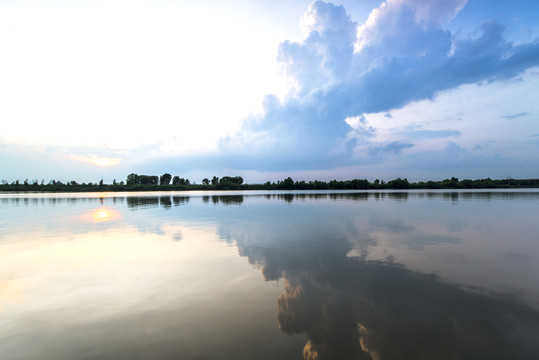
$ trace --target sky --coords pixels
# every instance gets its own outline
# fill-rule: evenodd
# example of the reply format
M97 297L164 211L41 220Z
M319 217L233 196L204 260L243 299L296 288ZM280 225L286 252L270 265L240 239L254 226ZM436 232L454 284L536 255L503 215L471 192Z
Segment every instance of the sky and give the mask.
M392 179L402 177L412 181L486 178L539 178L539 12L538 0L351 0L336 1L158 0L78 0L0 0L0 180L54 180L88 182L123 180L131 173L158 175L169 173L200 183L203 177L240 175L249 183L281 180L290 175L294 180Z

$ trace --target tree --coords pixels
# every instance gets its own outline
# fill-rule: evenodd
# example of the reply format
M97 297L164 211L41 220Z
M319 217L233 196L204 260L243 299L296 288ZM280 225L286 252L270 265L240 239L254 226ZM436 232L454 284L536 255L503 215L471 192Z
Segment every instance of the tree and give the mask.
M220 184L232 184L241 185L243 182L243 178L240 176L230 177L232 176L223 176L219 181Z
M144 185L158 185L159 183L159 176L143 175L139 175L139 184Z
M190 185L190 183L189 179L182 178L178 176L174 176L173 180L172 181L173 185L182 185L187 186L185 185Z
M137 185L140 183L139 179L139 175L135 174L136 173L132 173L127 176L126 183L127 186Z
M405 178L406 179L397 178L397 179L389 181L387 185L391 188L398 189L405 189L409 188L409 184L410 185L407 179Z
M208 178L204 178L203 180L202 178L202 184L207 186L208 184L209 186L210 180Z
M295 184L292 178L290 177L288 177L280 184L283 189L294 189L294 186Z
M164 173L166 174L161 175L159 180L159 184L162 185L169 185L171 181L172 177L169 173Z
M219 177L215 176L214 175L211 181L212 186L213 185L217 185L219 182Z
M472 188L473 186L473 180L469 179L465 179L459 182L462 184L462 187L467 188Z

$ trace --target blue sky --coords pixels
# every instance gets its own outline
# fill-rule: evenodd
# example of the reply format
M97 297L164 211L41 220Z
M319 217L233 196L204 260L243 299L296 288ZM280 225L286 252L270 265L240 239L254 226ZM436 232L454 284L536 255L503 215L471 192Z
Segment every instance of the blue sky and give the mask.
M161 174L167 172L199 182L204 176L241 175L249 182L274 181L291 175L295 180L366 178L372 180L406 177L412 181L451 178L539 178L539 1L474 0L411 0L318 2L277 0L271 1L23 1L0 1L0 180L35 179L88 182L124 180L128 173Z

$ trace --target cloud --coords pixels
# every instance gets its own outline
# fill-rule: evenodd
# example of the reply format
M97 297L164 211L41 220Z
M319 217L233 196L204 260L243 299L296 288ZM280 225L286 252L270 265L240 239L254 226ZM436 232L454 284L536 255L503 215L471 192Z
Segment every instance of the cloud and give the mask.
M425 0L390 0L383 3L371 12L366 22L358 28L356 48L357 52L371 49L373 55L379 54L382 48L384 54L406 54L415 53L420 55L426 51L435 44L434 40L440 40L440 36L445 37L445 34L438 31L442 23L453 18L466 3L466 0L431 1ZM402 39L409 39L403 43Z
M410 130L399 132L398 131L397 135L401 135L416 139L432 139L439 138L458 137L462 135L461 131L453 130L426 130L422 129L420 130Z
M303 41L297 42L287 40L280 45L278 58L285 74L293 86L291 91L283 100L271 95L266 97L262 114L247 117L238 133L220 140L219 150L234 154L235 158L254 169L284 169L295 165L302 169L355 164L360 160L352 155L355 145L367 145L372 150L362 153L362 157L379 156L384 153L396 154L415 145L408 142L389 142L383 145L371 144L367 133L352 131L346 119L372 113L386 112L404 107L412 102L434 98L441 92L467 84L488 83L512 79L531 67L539 65L539 40L516 44L504 39L505 26L490 20L481 26L479 36L468 38L444 29L442 25L453 19L466 4L463 0L445 1L389 0L373 10L367 21L360 26L348 16L344 7L318 1L311 4L302 20L307 35ZM461 136L460 130L425 129L405 134L417 140ZM255 164L246 160L252 157L261 159ZM369 133L376 133L376 127L370 126Z
M8 180L13 181L17 179L42 179L46 182L52 179L59 181L97 182L104 177L106 182L111 182L115 179L125 179L134 163L130 152L123 150L104 149L97 146L61 146L0 143L0 169L10 169L16 178L9 176L7 170L3 175ZM144 148L139 151L143 153Z
M370 147L369 152L370 156L378 156L387 153L400 154L402 151L404 149L413 147L415 145L408 143L403 143L396 141L388 144L387 145L375 146Z
M532 178L539 169L534 159L514 159L503 154L487 152L488 148L470 150L463 146L451 141L447 141L442 149L434 151L427 151L410 154L404 159L398 159L389 163L395 167L395 171L405 172L407 168L413 168L416 177L426 176L430 173L436 174L434 178L440 179L449 178L456 175L461 178L476 178L487 177L483 174L488 174L488 177L496 178L506 178L513 175L516 169L527 169L525 170L520 170L518 177L527 178Z
M238 70L237 56L250 43L263 43L261 35L255 31L249 41L235 35L243 45L229 49L226 41L215 43L213 31L195 40L197 48L206 48L203 43L222 44L216 49L227 54L226 66L214 68L200 58L214 56L208 53L175 63L181 72L160 77L166 84L147 79L142 82L144 89L165 89L166 95L155 93L133 108L129 91L119 97L109 95L106 101L115 110L118 104L131 111L145 107L132 118L158 119L164 128L147 123L142 138L137 139L134 132L122 137L126 127L122 121L107 121L108 117L93 112L107 107L90 107L91 112L78 118L79 122L99 121L92 139L114 144L116 149L128 149L128 153L118 154L91 149L92 145L76 150L69 144L70 150L56 152L62 156L95 154L99 156L124 159L120 165L107 170L117 178L130 172L155 173L169 172L205 174L222 170L270 172L330 170L357 167L382 163L392 164L413 163L419 156L434 160L446 142L435 140L451 138L464 151L494 141L489 151L507 154L501 147L511 150L522 146L521 138L538 131L528 114L535 114L533 94L537 86L537 74L530 70L539 65L539 39L530 37L515 39L515 28L522 23L506 14L496 22L469 12L478 2L468 3L464 0L388 0L372 11L365 23L356 23L344 7L320 1L311 3L300 21L305 35L300 41L285 40L277 48L277 60L291 87L286 95L266 95L260 112L245 117L248 111L238 111L264 92L249 82L251 91L233 99L224 96L238 82L234 74L246 72L247 67ZM463 114L477 104L455 100L452 111L464 120L460 123L442 124L448 117L427 120L418 103L436 103L447 94L470 91L470 87L483 87L500 94L500 82L512 89L519 87L515 79L524 84L502 109L502 98L490 97L487 91L473 93L488 111ZM523 117L512 130L512 138L496 139L496 133L507 134L500 122ZM493 170L483 166L485 158L496 158L496 153L469 157L472 168L475 159L491 177ZM14 158L6 159L7 150L3 147L0 161L19 172L22 166ZM169 87L175 83L197 84L181 94ZM529 151L522 151L512 159L529 163L534 155ZM46 121L32 126L33 137L41 134L42 127L53 128ZM464 15L474 29L460 30L458 19ZM176 61L182 52L165 53L168 65ZM36 154L31 154L34 163L26 162L26 172L35 171ZM193 116L179 116L176 110L188 107ZM209 86L226 74L226 86ZM2 147L13 140L11 134L3 134ZM163 50L147 37L149 49ZM244 118L234 134L232 121ZM523 6L505 2L503 6L522 10ZM407 168L403 175L409 176L421 168ZM130 78L126 72L112 77L117 80ZM413 107L418 113L402 111L399 117L395 112ZM222 15L208 19L221 25ZM44 172L51 173L51 163L47 163ZM72 174L71 161L64 170ZM193 28L206 24L193 21ZM182 103L171 111L168 105ZM209 119L221 119L209 126ZM254 75L257 70L253 67L247 72ZM416 128L407 128L411 124L422 124ZM55 132L63 141L69 138ZM139 146L126 146L134 140ZM375 172L363 167L360 172ZM139 50L128 48L124 54ZM68 129L77 124L70 120ZM484 1L481 6L493 6ZM488 99L494 106L485 105Z
M485 23L482 27L482 35L475 39L462 39L454 38L449 31L438 29L424 29L409 19L410 15L405 12L401 15L410 22L401 25L406 29L413 29L412 33L406 31L379 39L361 47L356 54L363 65L366 61L369 65L356 81L349 81L345 91L337 90L342 94L359 94L357 102L350 101L350 110L359 113L380 112L402 107L411 102L426 99L433 99L437 93L460 86L484 81L488 82L511 79L530 67L539 65L539 41L531 44L513 45L505 41L503 37L504 27L494 22ZM383 28L386 24L383 21L379 26Z
M520 112L522 113L513 114L509 115L501 116L500 117L505 119L512 120L518 118L520 118L531 114L527 112Z
M103 167L114 166L119 164L123 161L122 160L121 158L111 158L94 155L73 155L69 156L70 159L84 162L89 164Z
M279 48L278 60L281 64L285 75L292 80L293 84L301 94L307 94L314 89L327 86L336 81L346 76L349 70L353 56L353 48L357 23L351 20L344 7L318 1L311 4L301 20L308 35L303 42L284 41Z

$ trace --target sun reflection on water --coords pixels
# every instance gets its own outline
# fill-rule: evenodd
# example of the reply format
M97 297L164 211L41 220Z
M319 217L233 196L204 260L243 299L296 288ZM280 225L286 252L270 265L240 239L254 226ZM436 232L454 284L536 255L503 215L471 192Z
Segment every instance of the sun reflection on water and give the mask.
M96 223L98 223L114 221L121 219L121 213L117 210L112 209L107 207L102 207L97 209L91 210L90 215L91 222Z

